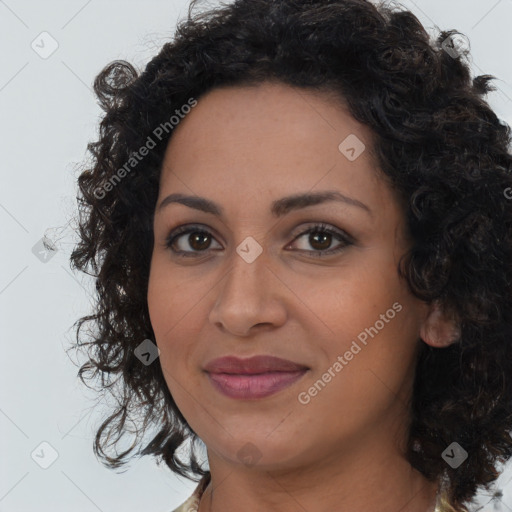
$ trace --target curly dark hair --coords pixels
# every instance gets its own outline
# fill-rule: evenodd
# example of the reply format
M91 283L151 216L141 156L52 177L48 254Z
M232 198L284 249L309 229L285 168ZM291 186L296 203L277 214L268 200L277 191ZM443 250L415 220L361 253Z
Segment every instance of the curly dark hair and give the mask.
M457 319L462 333L458 342L446 348L433 348L421 342L413 393L407 460L429 480L447 482L447 496L453 509L464 512L478 490L491 485L512 453L512 264L512 205L506 191L512 189L511 128L497 117L483 97L495 88L489 84L496 77L484 75L471 78L468 51L446 43L464 35L454 30L441 31L434 41L418 19L402 6L375 5L365 0L238 0L198 14L193 0L186 19L179 22L175 35L140 73L127 61L115 61L106 66L95 79L94 89L104 112L97 141L87 145L92 157L78 177L79 240L71 255L71 266L95 277L96 289L95 310L76 322L76 349L87 347L88 360L78 371L81 380L102 378L97 390L113 394L120 404L101 425L95 436L94 451L112 469L122 465L150 426L160 430L139 454L158 457L175 473L195 481L206 474L193 450L185 461L176 452L185 441L200 441L173 401L159 364L143 365L133 351L145 339L155 340L147 306L147 290L153 243L152 225L164 152L172 134L169 119L179 109L217 86L257 85L270 80L295 87L333 94L346 102L354 118L372 129L379 166L402 202L412 243L397 269L415 296L430 304L435 302ZM137 438L129 449L112 457L104 450L116 445L126 432L126 422L138 418ZM462 465L453 470L440 455L455 440L470 454ZM154 147L128 170L126 164L152 138ZM92 342L81 337L83 324L91 325Z

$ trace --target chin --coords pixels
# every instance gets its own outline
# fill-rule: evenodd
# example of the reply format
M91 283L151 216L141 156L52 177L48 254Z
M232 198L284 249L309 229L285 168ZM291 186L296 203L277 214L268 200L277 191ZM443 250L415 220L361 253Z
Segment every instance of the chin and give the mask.
M293 439L290 435L282 434L272 438L274 434L268 435L260 430L260 433L234 435L230 438L226 440L227 444L218 447L217 452L221 454L223 458L230 460L233 464L240 464L249 468L255 467L259 470L264 470L269 471L296 467L302 453L304 447L301 439ZM298 447L301 447L301 453L297 452Z

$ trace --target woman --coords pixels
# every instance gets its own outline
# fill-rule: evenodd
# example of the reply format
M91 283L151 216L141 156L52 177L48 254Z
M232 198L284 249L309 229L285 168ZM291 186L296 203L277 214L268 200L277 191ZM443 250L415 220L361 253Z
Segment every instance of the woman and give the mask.
M90 359L79 371L102 377L101 388L121 397L119 408L100 425L94 449L112 467L120 466L150 426L158 426L158 434L138 453L160 457L174 473L202 481L177 512L374 510L381 512L466 511L477 490L498 478L498 466L511 457L512 400L511 295L512 228L510 131L483 99L492 76L471 77L459 34L443 31L433 43L413 13L360 0L306 1L240 0L182 22L173 41L165 45L140 76L128 62L113 62L96 78L95 89L105 111L99 141L89 145L94 163L80 175L80 240L71 257L74 266L97 276L98 301L94 313L78 321L77 346L88 346ZM131 449L112 457L104 450L124 436L130 412L144 415ZM201 465L194 450L196 440L207 447L208 470ZM92 341L82 341L79 330L88 321L97 327ZM186 441L193 441L189 457L177 454Z

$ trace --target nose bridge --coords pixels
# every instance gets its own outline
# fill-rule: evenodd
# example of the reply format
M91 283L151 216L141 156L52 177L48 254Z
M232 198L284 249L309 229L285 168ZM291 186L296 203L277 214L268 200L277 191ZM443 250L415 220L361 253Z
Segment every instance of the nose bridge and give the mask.
M260 244L250 237L239 244L232 256L232 264L223 287L223 292L225 296L234 295L236 299L243 300L248 303L251 302L257 302L261 299L260 295L264 288L263 284L267 281L265 274L269 272L267 268L267 255Z
M243 335L255 324L270 323L278 323L283 317L282 305L276 304L275 289L272 283L275 279L268 267L268 260L266 252L254 239L250 240L245 239L232 254L231 266L219 285L219 292L210 314L210 321L217 324L221 324L227 330Z

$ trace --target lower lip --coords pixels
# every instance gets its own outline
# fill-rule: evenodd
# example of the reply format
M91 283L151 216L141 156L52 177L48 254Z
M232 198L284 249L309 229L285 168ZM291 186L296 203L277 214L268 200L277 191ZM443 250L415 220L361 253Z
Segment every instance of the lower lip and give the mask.
M274 394L281 390L290 386L301 378L308 370L301 370L294 372L271 372L262 374L246 375L219 373L208 373L208 377L216 389L228 397L238 399L257 399L266 397Z

